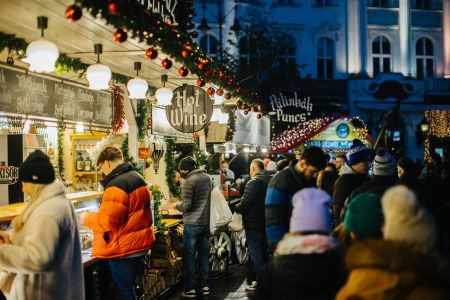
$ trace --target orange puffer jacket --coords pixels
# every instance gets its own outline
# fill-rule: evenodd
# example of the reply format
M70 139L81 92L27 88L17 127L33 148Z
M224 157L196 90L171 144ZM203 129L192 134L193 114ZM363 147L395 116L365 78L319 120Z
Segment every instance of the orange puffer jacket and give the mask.
M111 173L107 175L102 183L105 189L98 212L86 213L83 224L90 228L94 231L93 250L93 257L106 258L122 257L135 253L144 251L152 247L155 240L154 233L152 226L152 216L150 204L150 194L143 178L135 171L129 163L123 163L114 169Z

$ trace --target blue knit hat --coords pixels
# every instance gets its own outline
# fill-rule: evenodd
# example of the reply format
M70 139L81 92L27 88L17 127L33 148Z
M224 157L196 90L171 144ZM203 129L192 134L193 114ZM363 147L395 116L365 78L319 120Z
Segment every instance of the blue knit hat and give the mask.
M350 151L346 154L347 158L347 165L352 166L358 163L366 161L371 161L373 156L372 151L365 146L359 139L354 139Z

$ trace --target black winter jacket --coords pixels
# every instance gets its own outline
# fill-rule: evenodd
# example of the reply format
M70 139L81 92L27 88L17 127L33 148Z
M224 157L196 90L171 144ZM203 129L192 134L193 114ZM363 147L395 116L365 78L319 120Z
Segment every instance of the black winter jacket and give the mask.
M252 229L265 230L265 198L268 184L271 177L266 171L258 171L255 175L247 184L244 191L240 204L235 206L235 211L242 214L244 227L246 229Z

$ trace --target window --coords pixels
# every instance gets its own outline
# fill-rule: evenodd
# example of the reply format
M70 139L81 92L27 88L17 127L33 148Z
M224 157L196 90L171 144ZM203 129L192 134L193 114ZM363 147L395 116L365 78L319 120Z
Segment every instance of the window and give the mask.
M296 4L296 1L294 0L278 0L278 4L287 5L292 5Z
M371 1L369 0L369 5L367 6L372 7L380 7L385 8L389 7L388 4L388 0L371 0Z
M334 1L330 0L316 0L315 5L320 6L332 6L333 4L332 2Z
M284 74L288 76L293 76L296 72L296 41L292 36L288 35L284 35L278 42L279 48L280 49L279 54L279 70Z
M378 36L373 40L372 45L372 53L373 73L373 77L380 73L389 73L391 70L391 56L392 58L390 42L387 38L382 36Z
M324 37L318 41L317 50L317 77L320 79L332 79L334 76L334 68L333 55L334 57L333 41L329 38Z
M416 70L417 78L421 79L425 78L434 77L434 52L433 45L432 41L428 38L420 38L416 43Z
M253 41L246 36L240 39L239 42L240 62L240 66L243 68L247 68L251 66L256 64L256 43L252 42Z
M203 35L200 40L200 47L204 53L211 57L216 57L218 53L218 41L213 35L207 34L208 35Z
M431 9L431 1L429 0L412 0L415 2L415 6L414 8L418 9L422 9L427 10Z

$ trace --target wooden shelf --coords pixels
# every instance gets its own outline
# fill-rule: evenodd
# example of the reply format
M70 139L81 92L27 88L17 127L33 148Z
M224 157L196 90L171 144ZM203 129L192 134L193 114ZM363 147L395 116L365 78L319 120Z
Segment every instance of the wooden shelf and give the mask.
M75 176L79 176L90 175L95 175L96 173L95 171L85 172L77 172L79 171L75 172ZM97 174L101 176L101 173L99 173Z

